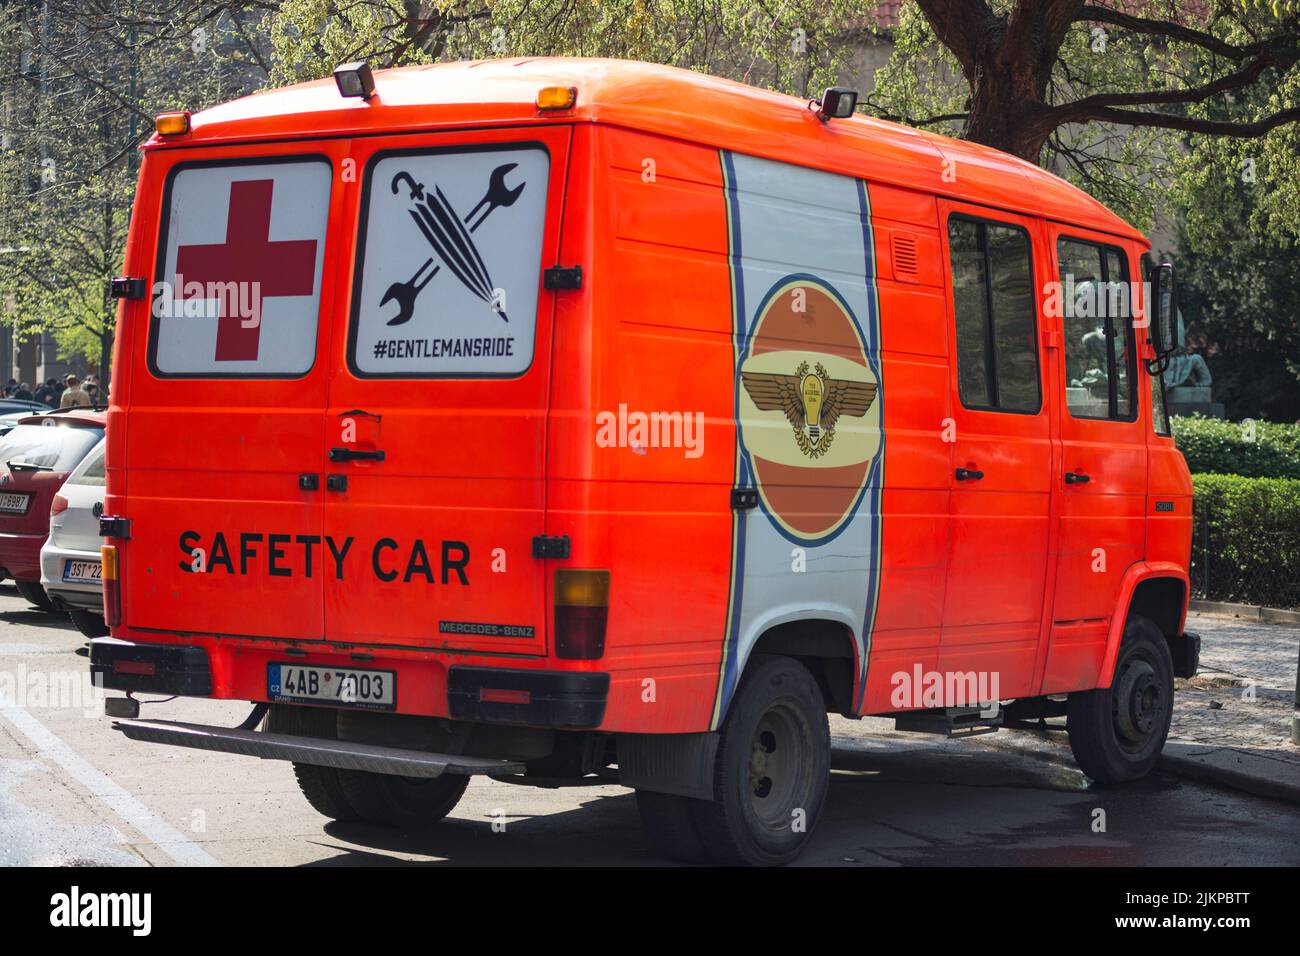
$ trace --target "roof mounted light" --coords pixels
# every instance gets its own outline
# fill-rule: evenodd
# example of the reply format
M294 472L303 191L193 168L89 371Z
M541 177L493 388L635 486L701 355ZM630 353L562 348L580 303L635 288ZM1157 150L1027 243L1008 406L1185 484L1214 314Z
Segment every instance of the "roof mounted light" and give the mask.
M852 89L839 87L831 87L826 89L820 101L814 101L815 105L814 112L822 122L827 122L832 118L840 119L852 116L856 108L858 92ZM809 108L814 108L812 103Z
M576 104L577 92L576 87L553 86L541 88L538 93L536 99L536 105L539 110L564 110L572 108Z
M345 97L355 97L367 100L373 96L375 92L374 78L369 64L363 61L358 61L340 65L332 72L340 94Z
M160 135L180 135L190 132L190 113L186 111L163 112L155 117L155 131Z

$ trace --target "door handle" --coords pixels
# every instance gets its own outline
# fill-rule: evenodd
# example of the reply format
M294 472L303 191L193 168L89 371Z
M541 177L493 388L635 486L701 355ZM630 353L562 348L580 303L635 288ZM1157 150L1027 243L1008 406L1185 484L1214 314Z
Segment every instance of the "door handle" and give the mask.
M1084 484L1090 482L1090 475L1080 472L1066 472L1064 476L1065 483L1068 485L1073 484Z
M984 472L981 470L958 467L955 472L956 480L961 481L971 480L976 481L981 480L984 476Z
M328 457L331 462L368 461L384 461L386 456L384 450L360 450L334 447L329 450Z

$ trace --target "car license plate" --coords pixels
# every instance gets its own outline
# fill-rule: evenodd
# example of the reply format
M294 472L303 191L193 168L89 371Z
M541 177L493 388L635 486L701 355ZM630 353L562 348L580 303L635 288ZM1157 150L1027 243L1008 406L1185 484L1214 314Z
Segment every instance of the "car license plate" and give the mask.
M25 514L28 508L31 495L23 493L2 493L0 497L0 512L14 514Z
M102 574L102 565L100 561L88 560L69 560L65 563L62 578L66 582L77 582L100 583Z
M284 663L269 663L268 668L268 698L278 700L325 703L335 706L369 709L395 709L395 671L365 670Z

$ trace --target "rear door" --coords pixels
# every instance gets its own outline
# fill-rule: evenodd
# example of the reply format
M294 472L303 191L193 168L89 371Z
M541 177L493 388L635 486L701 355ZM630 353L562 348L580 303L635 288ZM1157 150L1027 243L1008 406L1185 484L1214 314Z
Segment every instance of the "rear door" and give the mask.
M570 135L568 126L379 138L358 142L354 154L362 172L351 293L336 319L339 336L321 454L329 471L324 509L324 538L347 556L326 580L325 636L334 641L535 655L546 653L544 562L532 557L532 539L545 531L545 451L555 293L543 288L542 271L557 261Z
M125 430L127 495L123 505L133 527L124 551L124 622L137 629L311 639L323 636L323 581L332 562L322 539L321 493L312 484L321 473L324 409L327 400L329 327L321 321L321 307L334 299L340 228L345 193L338 185L348 144L335 142L264 145L235 156L228 148L151 153L141 203L155 203L153 283L152 304L147 335L135 334Z

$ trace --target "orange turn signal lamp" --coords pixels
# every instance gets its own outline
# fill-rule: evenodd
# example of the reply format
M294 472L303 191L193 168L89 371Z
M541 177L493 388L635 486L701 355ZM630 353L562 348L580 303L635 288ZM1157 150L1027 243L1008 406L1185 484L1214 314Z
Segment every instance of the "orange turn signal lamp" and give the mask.
M181 135L190 132L190 111L176 111L158 114L155 120L155 130L160 135Z
M571 108L575 105L577 97L577 87L552 86L543 88L538 93L536 99L536 105L539 110L566 110Z

